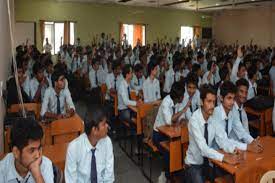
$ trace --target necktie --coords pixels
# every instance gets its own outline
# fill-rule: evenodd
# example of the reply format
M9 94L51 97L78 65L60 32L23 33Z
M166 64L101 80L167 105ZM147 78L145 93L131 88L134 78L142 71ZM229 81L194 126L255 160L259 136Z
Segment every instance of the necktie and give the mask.
M61 110L60 103L59 95L56 95L57 99L57 114L61 114Z
M140 79L138 79L138 87L140 84Z
M226 134L229 135L228 130L228 119L225 119L226 124L225 131L226 129Z
M97 71L95 71L95 74L96 84L98 87L98 82Z
M114 87L115 91L117 87L116 85L116 82L117 80L115 76L114 83Z
M213 75L213 85L215 85L215 75Z
M172 107L173 111L173 116L175 113L175 106Z
M242 110L240 109L238 110L239 112L240 121L242 122Z
M95 150L97 149L91 149L92 153L91 166L91 183L97 183L97 169L96 165Z
M208 144L208 123L205 123L204 126L204 137L206 141L207 146ZM205 157L203 158L204 162L203 161L204 166L208 166L209 163L208 158Z
M130 100L131 98L130 89L129 85L127 88L128 92L128 96Z
M256 97L257 93L256 88L254 86L253 88L254 94Z

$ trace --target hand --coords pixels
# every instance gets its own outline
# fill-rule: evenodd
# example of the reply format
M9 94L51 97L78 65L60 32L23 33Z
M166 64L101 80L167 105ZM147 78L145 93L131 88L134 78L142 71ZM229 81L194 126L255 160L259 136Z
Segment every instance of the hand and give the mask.
M261 153L263 150L262 144L261 146L257 141L253 140L255 141L253 141L249 144L247 146L247 150L251 152L257 153Z
M42 154L40 150L40 153L39 158L38 158L32 162L29 166L29 169L31 173L33 176L34 177L41 176L40 166L42 162Z
M70 109L67 114L68 117L72 117L75 113L74 109Z
M239 46L237 52L237 54L238 58L242 58L243 56L242 48L243 47Z
M137 106L139 106L143 104L143 101L139 99L137 102Z
M211 67L211 73L214 73L216 68L216 66L214 62Z
M224 154L224 156L223 161L228 164L235 165L240 163L241 159L240 155L238 154Z

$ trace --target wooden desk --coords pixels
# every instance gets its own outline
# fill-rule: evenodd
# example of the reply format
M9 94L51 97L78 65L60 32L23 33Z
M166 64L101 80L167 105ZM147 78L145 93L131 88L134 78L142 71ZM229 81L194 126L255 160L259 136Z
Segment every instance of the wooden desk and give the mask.
M181 137L181 131L183 127L182 125L178 125L176 126L162 126L157 128L159 131L161 133L168 137L169 137L169 155L170 159L169 168L170 172L174 172L182 169L183 168L182 159Z
M245 155L245 160L241 163L240 164L235 166L220 162L219 161L211 160L215 165L223 169L227 172L234 176L235 182L236 183L258 183L262 175L269 170L275 169L275 138L274 138L268 136L260 138L264 146L264 150L262 153L258 154L249 152L245 152L244 157Z
M44 156L48 157L53 163L63 171L64 171L65 165L66 155L68 144L69 143L63 143L65 144L61 144L49 145L43 146L43 147L42 151Z
M248 114L255 115L260 117L259 134L260 136L271 135L272 135L272 108L269 108L261 111L257 111L253 109L250 107L246 106L245 109L245 110Z

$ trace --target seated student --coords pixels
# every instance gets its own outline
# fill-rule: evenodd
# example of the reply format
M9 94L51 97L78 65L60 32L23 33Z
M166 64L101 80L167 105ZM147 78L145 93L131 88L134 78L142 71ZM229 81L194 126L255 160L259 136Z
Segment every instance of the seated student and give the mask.
M132 70L130 65L125 65L123 69L122 70L123 79L120 83L118 91L118 103L119 117L121 121L126 121L130 123L134 123L133 122L131 118L131 111L128 107L129 105L133 106L137 106L141 104L142 102L141 100L137 101L135 101L131 100L130 95L130 84L132 77Z
M30 96L32 101L36 103L38 103L42 101L44 96L45 91L48 86L49 85L47 80L44 76L44 69L42 65L38 62L36 62L33 66L33 72L34 76L30 81Z
M234 63L232 69L230 77L230 80L235 84L237 80L241 79L239 78L243 78L247 79L247 71L245 65L242 63L241 62L243 58L243 54L242 49L240 46L237 51L237 58Z
M249 133L249 128L248 119L245 109L244 111L244 106L243 106L247 100L248 91L249 85L247 80L243 78L240 78L236 83L237 90L236 94L235 101L233 108L233 112L234 110L235 114L239 114L239 119L247 133Z
M251 66L250 68L249 66L248 73L248 80L249 86L248 91L247 100L249 100L255 97L256 95L257 97L257 82L256 84L257 78L257 68L253 66Z
M230 72L228 68L229 67L224 67L226 66L222 67L223 68L219 70L219 74L221 79L219 83L218 82L216 86L217 90L217 105L220 105L221 103L220 88L225 81L229 81L230 79Z
M29 183L54 183L53 166L51 161L46 157L42 156L42 146L41 142L43 137L43 132L42 128L37 121L30 118L22 118L15 122L12 129L11 134L11 142L12 152L7 154L4 159L0 160L0 183L16 183L20 182Z
M99 57L97 57L92 60L92 66L89 72L89 78L90 82L91 94L92 98L90 102L99 103L100 103L100 92L101 92L100 88L101 84L100 79L100 75L99 66L100 62Z
M51 77L54 70L53 65L52 59L51 61L50 59L46 61L45 66L46 70L45 68L44 74L45 78L46 78L48 83L51 88L52 86L52 82Z
M202 72L201 68L199 64L194 64L192 67L192 71L191 72L196 74L198 78L198 87L200 87L202 83L202 77L201 79L202 73Z
M143 66L140 64L138 64L134 66L134 72L136 73L134 73L130 83L131 89L135 90L137 94L141 92L142 91L142 87L145 80L145 78L143 74Z
M64 73L60 71L56 70L52 75L52 83L53 87L50 87L46 90L41 109L41 113L40 113L42 117L53 119L60 119L64 118L71 117L75 114L75 107L72 100L71 95L69 90L65 88L65 84L64 79L65 81Z
M184 109L185 112L184 113L181 117L182 118L186 118L184 119L189 120L194 112L200 107L200 93L198 89L198 79L197 75L191 72L187 75L186 82L184 97L184 98L181 104L180 105L180 109Z
M201 108L194 112L188 124L189 138L189 144L185 159L186 168L185 173L185 183L204 183L206 178L207 180L211 174L208 158L234 165L240 162L241 156L237 154L227 154L235 152L235 147L230 144L227 138L222 137L219 133L212 115L215 107L216 99L216 95L215 91L211 86L207 85L203 85L200 91L200 97L202 101L202 105ZM214 143L216 139L219 146L223 150L229 153L223 154L217 151L213 147Z
M143 86L143 92L144 102L146 103L150 103L152 102L157 104L160 103L161 96L160 93L160 86L159 81L156 77L158 69L158 64L156 60L151 60L148 65L148 76L146 80L144 81Z
M107 135L108 129L108 125L106 116L101 108L96 108L92 109L88 108L84 122L85 132L77 138L72 141L69 145L67 151L65 167L65 181L69 183L91 182L92 183L110 183L114 182L114 161L113 148L112 143L110 139Z
M185 90L183 84L179 82L175 82L172 86L170 94L165 97L161 103L155 121L153 129L153 142L157 147L162 154L163 154L165 163L165 177L163 172L162 171L158 181L165 182L168 177L169 179L169 153L161 148L160 143L161 142L169 139L165 136L158 132L158 127L166 125L170 125L178 122L180 116L185 112L183 108L183 110L178 110L178 105L182 102L184 95Z
M20 104L17 91L17 87L14 75L13 77L8 80L7 83L7 105L8 109L12 104ZM19 82L21 92L23 101L25 103L29 103L30 101L30 97L25 91L23 88L23 85L25 81L27 76L25 75L25 71L24 71L22 62L18 62L17 65L18 80ZM13 70L13 65L12 67L12 72Z
M130 66L134 67L136 59L135 61L135 57L133 53L132 48L127 48L126 53L126 55L124 59L124 63L127 64L132 65Z
M192 64L194 65L195 64L199 64L203 75L206 71L207 73L207 61L206 61L203 53L202 52L198 52L197 55L197 59L195 61L194 60Z
M245 129L242 124L239 117L239 112L236 112L233 108L235 101L236 91L237 89L235 85L231 82L229 81L225 81L221 87L221 93L220 91L222 101L221 105L217 106L214 111L213 118L217 121L219 126L220 126L220 131L223 132L224 136L228 137L231 140L232 144L236 145L237 148L241 150L247 150L253 152L261 152L263 148L258 139L254 139Z
M218 73L218 68L214 61L209 61L207 67L208 71L203 75L202 84L212 84L210 85L215 86L220 80L219 71Z

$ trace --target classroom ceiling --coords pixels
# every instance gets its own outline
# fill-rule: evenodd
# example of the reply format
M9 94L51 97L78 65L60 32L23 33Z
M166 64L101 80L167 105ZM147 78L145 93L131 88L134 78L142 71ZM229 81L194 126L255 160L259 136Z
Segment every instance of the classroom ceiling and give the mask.
M274 6L274 0L56 0L59 1L84 2L88 3L89 2L96 3L113 4L117 4L133 6L141 6L170 8L183 9L193 10L206 11L211 11L227 9L241 9L254 8Z

